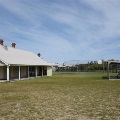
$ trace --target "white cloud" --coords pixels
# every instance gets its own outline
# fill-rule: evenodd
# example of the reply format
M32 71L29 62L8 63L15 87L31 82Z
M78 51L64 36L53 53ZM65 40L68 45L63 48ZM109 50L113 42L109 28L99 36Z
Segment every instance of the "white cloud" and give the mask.
M1 30L0 28L1 36L10 44L13 40L19 44L17 44L18 48L25 49L32 51L36 53L41 52L43 57L44 57L50 61L57 62L61 62L66 60L75 59L98 59L105 56L105 59L108 59L112 51L114 57L118 58L115 52L119 47L119 40L120 28L119 21L120 17L119 10L120 12L119 4L120 4L119 0L99 0L101 1L95 0L79 0L71 1L73 0L55 2L43 1L38 1L33 3L33 1L15 0L5 0L0 2L0 13L3 17L0 17L0 22L3 24L0 24ZM117 41L117 46L116 44Z

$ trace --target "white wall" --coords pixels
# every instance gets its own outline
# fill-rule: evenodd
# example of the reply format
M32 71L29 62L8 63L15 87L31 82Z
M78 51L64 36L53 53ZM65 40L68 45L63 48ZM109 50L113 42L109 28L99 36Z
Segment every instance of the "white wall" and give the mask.
M3 67L0 67L0 79L3 79L3 73L4 75L3 71Z
M28 67L24 66L21 66L21 78L23 78L26 77L24 78L28 77Z
M47 76L52 76L52 67L50 66L51 67L47 67Z
M5 66L0 66L0 79L7 79L7 67Z

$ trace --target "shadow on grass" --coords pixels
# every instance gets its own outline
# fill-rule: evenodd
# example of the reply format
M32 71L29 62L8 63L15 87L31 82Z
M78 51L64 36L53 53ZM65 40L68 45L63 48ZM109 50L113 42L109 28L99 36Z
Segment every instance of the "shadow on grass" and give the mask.
M108 80L108 76L103 76L102 79L104 79Z

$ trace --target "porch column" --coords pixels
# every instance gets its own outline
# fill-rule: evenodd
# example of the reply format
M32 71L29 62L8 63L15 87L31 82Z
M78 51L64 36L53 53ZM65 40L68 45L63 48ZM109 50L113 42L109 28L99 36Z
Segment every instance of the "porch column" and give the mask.
M20 79L21 73L20 69L20 65L19 67L19 81Z
M7 67L7 81L10 81L9 76L9 64Z
M28 79L29 77L29 65L28 67Z
M36 78L37 76L37 65L36 67Z

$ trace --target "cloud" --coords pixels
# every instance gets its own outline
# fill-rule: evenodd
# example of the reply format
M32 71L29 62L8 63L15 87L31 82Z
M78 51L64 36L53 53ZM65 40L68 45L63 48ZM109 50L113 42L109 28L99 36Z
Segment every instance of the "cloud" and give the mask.
M18 48L32 51L35 53L41 52L42 56L47 60L53 62L63 62L67 60L76 59L99 59L105 57L102 59L108 59L113 56L116 59L118 59L119 53L115 54L119 50L120 44L119 37L120 39L120 28L119 21L120 17L119 12L120 11L119 4L120 4L119 0L100 0L102 1L94 0L74 0L76 1L70 0L63 1L59 0L58 1L50 0L52 1L44 0L35 0L34 2L31 0L27 1L23 0L5 0L0 2L0 15L1 13L0 22L1 22L0 27L1 38L5 39L6 44L10 45L12 41L16 42Z

